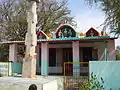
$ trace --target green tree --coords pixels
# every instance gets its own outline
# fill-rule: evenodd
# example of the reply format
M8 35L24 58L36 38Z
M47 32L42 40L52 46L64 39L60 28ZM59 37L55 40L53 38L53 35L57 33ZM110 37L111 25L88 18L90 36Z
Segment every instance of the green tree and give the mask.
M25 39L25 35L27 30L27 16L28 4L27 0L0 0L0 42L4 40L11 40L9 41L18 40L23 40ZM37 10L38 18L38 22L36 26L37 26L36 33L39 30L41 30L48 34L49 32L54 31L55 31L60 24L68 23L72 25L76 25L75 21L74 21L73 17L70 16L70 11L67 6L67 0L59 0L61 1L55 0L41 0L40 4L39 2L38 5ZM0 43L0 59L1 61L5 61L8 60L8 45L1 45ZM20 47L17 48L20 49ZM20 53L22 52L17 52Z
M27 15L26 13L29 7L26 5L28 5L26 1L27 0L2 0L0 4L0 26L1 30L0 31L1 35L1 39L10 40L24 40L27 29ZM76 24L73 18L73 17L70 16L70 11L67 6L67 0L57 1L59 0L41 0L40 4L39 2L38 4L37 11L38 17L37 30L35 31L41 30L45 32L46 33L48 33L52 31L56 30L57 27L61 24L68 23L73 25L77 25Z
M104 26L103 30L110 29L111 31L111 33L115 33L115 35L119 36L120 34L120 7L119 9L120 5L120 0L84 0L86 1L90 4L88 5L92 5L90 6L95 5L99 7L100 7L100 8L106 15L106 19L103 25L104 25Z

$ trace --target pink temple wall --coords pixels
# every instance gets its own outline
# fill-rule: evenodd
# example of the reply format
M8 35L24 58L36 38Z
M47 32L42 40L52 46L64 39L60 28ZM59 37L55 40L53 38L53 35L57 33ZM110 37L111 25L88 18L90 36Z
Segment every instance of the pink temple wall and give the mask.
M107 46L108 50L108 55L107 59L110 60L116 60L115 49L115 44L114 40L108 40ZM97 42L99 43L95 43L95 46L98 50L98 59L100 60L104 60L104 56L105 44L104 42Z

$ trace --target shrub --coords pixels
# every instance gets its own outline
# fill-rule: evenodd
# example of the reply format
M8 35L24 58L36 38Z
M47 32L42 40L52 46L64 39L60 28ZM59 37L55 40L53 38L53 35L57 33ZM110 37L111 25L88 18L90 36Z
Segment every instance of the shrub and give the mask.
M99 82L98 78L96 77L97 76L92 73L91 74L91 75L91 76L87 83L82 83L82 85L80 85L79 90L104 90L104 85L103 87L104 82L102 76Z

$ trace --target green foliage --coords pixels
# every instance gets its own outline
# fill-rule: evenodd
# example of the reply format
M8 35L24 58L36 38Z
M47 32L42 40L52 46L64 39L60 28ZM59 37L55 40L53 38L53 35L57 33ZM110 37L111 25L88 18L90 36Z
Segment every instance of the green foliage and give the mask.
M2 30L1 31L2 34L3 32L2 37L1 39L10 40L22 40L24 39L27 28L26 11L27 6L24 0L3 0L0 4L0 26Z
M103 83L104 85L104 83L102 76L100 80L102 81L99 81L97 77L95 77L97 76L92 73L91 74L91 77L89 81L89 86L90 84L89 88L90 86L90 90L104 90Z
M106 14L106 19L104 23L103 22L104 27L103 30L105 30L110 29L111 31L111 33L115 33L115 35L119 36L120 34L120 7L119 9L120 5L120 0L84 0L86 1L90 4L88 5L92 5L91 6L96 4L96 6L99 6L102 11Z
M104 82L102 77L99 81L98 78L96 77L97 76L92 73L91 74L91 75L91 76L88 82L84 83L81 84L83 85L79 87L79 90L104 90L104 85L103 87Z
M14 41L15 40L23 40L25 39L25 35L27 31L27 14L26 14L28 9L29 9L27 0L3 0L1 1L0 2L0 42L4 40ZM45 32L46 33L48 33L52 31L56 30L59 25L62 24L66 23L66 22L72 25L74 25L76 24L72 17L70 15L70 11L67 6L67 0L63 0L59 2L55 0L41 0L41 2L39 3L37 8L38 22L36 26L37 26L37 30L35 31L41 30ZM1 53L0 59L3 60L8 60L8 48L6 48L6 46L1 45L3 46L0 46L0 55ZM4 54L6 55L3 55Z
M0 4L0 33L1 35L0 39L11 40L23 40L25 39L25 35L27 30L27 13L26 15L28 8L29 10L28 2L25 0L2 0ZM70 11L67 6L67 0L63 0L59 2L56 0L41 0L40 4L39 2L38 5L37 10L38 20L37 27L37 31L40 30L45 31L43 32L48 33L52 31L56 30L57 27L61 24L68 23L74 25L76 25L75 20L74 22L73 17L70 16Z

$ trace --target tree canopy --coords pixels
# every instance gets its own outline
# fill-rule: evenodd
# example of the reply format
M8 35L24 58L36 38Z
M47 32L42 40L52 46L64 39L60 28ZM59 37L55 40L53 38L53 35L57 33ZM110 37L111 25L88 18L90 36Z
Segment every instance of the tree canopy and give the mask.
M2 40L24 40L27 29L27 12L28 8L29 8L27 3L29 3L25 1L27 0L2 0L0 4L0 35ZM52 31L56 30L57 27L61 24L68 23L73 25L77 25L76 24L73 17L69 15L71 11L70 11L67 6L67 0L60 0L62 1L54 0L42 0L40 1L42 2L38 3L37 12L38 17L37 30L35 31L41 30L45 32L46 33L48 33Z
M84 0L87 1L89 4L90 5L92 6L93 5L99 6L102 11L105 12L106 16L106 19L103 25L104 25L103 31L104 29L105 31L107 27L108 30L109 28L112 34L114 31L115 35L119 36L120 34L120 7L119 9L120 5L120 0Z

